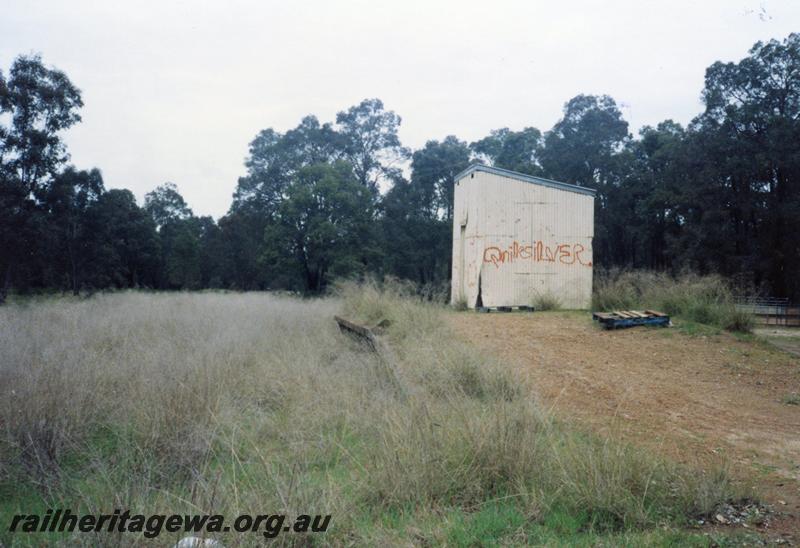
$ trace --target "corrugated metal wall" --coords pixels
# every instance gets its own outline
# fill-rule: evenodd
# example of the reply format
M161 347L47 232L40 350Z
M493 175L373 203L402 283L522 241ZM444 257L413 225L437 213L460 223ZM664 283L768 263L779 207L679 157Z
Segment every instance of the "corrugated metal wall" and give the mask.
M592 286L592 244L594 225L594 199L591 195L550 187L479 169L475 169L459 180L455 188L454 201L452 301L466 300L469 307L475 307L479 293L484 307L530 305L538 294L554 294L561 302L563 308L590 309Z

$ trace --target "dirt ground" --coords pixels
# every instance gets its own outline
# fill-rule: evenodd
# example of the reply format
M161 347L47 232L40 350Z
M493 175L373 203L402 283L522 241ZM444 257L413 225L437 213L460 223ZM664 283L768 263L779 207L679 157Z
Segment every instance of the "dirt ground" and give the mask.
M451 321L458 334L503 359L531 381L539 398L559 416L575 420L602 432L613 431L634 442L645 445L685 463L703 467L729 462L736 476L751 484L782 516L773 521L772 534L779 534L794 544L800 543L800 406L782 402L790 394L800 392L800 358L775 347L762 339L742 341L727 333L696 335L677 328L636 328L606 331L593 324L588 313L561 312L480 314L467 312L451 314Z
M773 327L760 327L754 331L759 336L768 339L771 344L795 356L800 357L800 328Z

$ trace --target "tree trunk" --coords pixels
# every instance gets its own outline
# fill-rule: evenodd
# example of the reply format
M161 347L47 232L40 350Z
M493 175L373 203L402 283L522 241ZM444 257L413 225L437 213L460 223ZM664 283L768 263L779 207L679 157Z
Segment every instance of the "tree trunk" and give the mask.
M74 296L79 296L79 285L77 275L77 267L73 261L72 276L72 291Z
M77 259L75 256L76 254L74 250L73 246L69 245L69 256L70 258L71 272L72 292L74 296L78 296L79 294L78 272Z
M9 263L6 269L2 286L0 286L0 305L5 304L10 287L11 283L11 278L13 263Z

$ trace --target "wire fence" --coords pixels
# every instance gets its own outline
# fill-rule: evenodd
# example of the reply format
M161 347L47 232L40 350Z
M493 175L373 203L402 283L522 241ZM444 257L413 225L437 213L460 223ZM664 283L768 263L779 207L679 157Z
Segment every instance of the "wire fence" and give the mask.
M789 298L741 297L736 297L736 309L752 313L758 322L765 325L772 325L800 327L800 305L790 303Z

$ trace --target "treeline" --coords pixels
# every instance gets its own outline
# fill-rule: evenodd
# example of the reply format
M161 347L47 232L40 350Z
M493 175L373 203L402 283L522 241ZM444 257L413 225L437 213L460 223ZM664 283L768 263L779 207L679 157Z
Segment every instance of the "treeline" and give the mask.
M229 212L218 220L195 216L174 185L167 182L147 195L141 207L128 190L106 189L99 170L80 171L71 166L59 134L80 120L81 95L64 73L45 66L37 56L20 56L0 83L0 300L11 289L21 292L43 289L80 290L137 287L168 289L232 288L237 289L288 289L319 293L335 277L368 274L397 276L423 284L444 284L449 280L453 177L474 161L597 189L594 261L600 267L622 266L675 272L683 269L719 273L779 296L800 300L800 35L794 33L782 41L755 44L746 58L737 63L718 62L707 68L702 98L706 109L685 128L669 119L632 136L616 102L609 96L578 95L565 104L562 118L548 131L499 129L471 144L450 135L412 152L402 145L397 133L402 119L376 99L365 100L324 123L309 115L290 131L263 130L251 141L245 176L239 179Z

